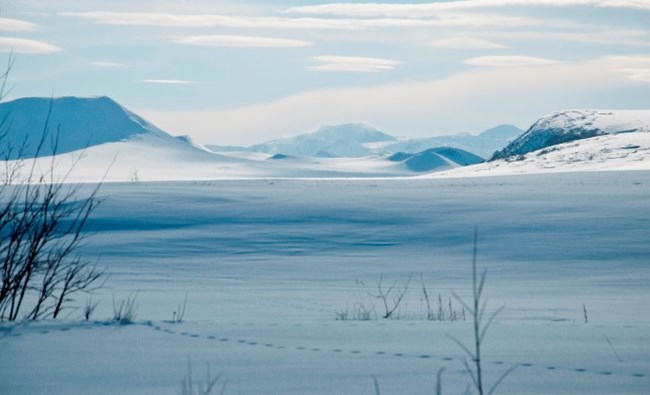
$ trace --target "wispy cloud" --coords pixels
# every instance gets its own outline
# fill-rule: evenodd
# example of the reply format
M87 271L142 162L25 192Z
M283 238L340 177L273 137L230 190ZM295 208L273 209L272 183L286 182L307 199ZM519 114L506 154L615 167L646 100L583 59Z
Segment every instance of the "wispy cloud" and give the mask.
M536 57L526 56L480 56L465 60L464 63L468 65L476 66L495 67L513 67L536 66L540 66L553 64L558 62L553 60Z
M250 17L244 16L181 14L118 12L95 11L93 12L60 12L60 16L80 18L93 21L100 24L146 26L183 27L223 27L261 29L267 28L278 29L321 29L358 30L372 28L450 26L472 26L479 27L492 26L496 27L540 25L541 21L533 18L518 16L513 16L458 13L450 13L432 18L419 19L415 18L349 18L345 19L325 18Z
M93 61L95 62L91 62L91 65L98 67L104 67L109 68L120 67L125 66L121 63L114 62L100 61Z
M650 83L650 67L643 69L625 69L619 70L626 74L629 79L636 81Z
M429 46L440 48L457 49L499 49L508 48L505 46L486 39L473 37L457 36L455 37L451 37L435 40L428 43Z
M571 41L598 44L610 44L632 46L650 46L650 31L646 30L598 30L594 31L579 32L545 31L520 31L515 34L507 32L487 32L483 34L484 37L504 39L505 40L531 40L554 41Z
M644 0L462 0L458 1L447 1L419 4L410 4L388 3L384 4L370 3L333 3L309 6L301 6L289 8L285 12L292 13L328 15L366 17L388 16L393 17L428 17L438 15L442 12L472 10L476 9L499 8L514 6L544 6L555 7L578 6L637 9L642 10L650 10L650 1Z
M190 36L173 39L175 43L190 45L203 46L232 47L255 48L276 48L303 47L313 45L310 42L301 40L283 38L279 38L252 36L222 35L203 35L201 36Z
M114 12L96 11L94 12L60 12L60 16L81 18L91 20L102 24L148 26L183 27L222 27L245 28L272 28L295 29L358 29L361 28L345 20L318 18L257 17L220 15L214 14L203 15L197 14L177 14L155 13L125 12Z
M41 41L28 39L9 37L0 37L0 52L9 52L31 54L47 54L61 51L61 48Z
M0 17L0 31L30 31L37 30L40 26L36 24L29 22L16 19L6 18Z
M337 56L317 56L312 58L316 62L323 63L320 65L311 67L310 69L316 71L341 72L379 72L393 69L403 63L400 61L388 59L365 57Z
M634 55L622 56L610 56L604 57L601 61L602 64L614 71L624 74L628 79L633 81L650 83L650 55Z
M141 80L141 82L153 84L175 85L185 85L194 83L194 81L185 80L173 79L143 79L145 80Z

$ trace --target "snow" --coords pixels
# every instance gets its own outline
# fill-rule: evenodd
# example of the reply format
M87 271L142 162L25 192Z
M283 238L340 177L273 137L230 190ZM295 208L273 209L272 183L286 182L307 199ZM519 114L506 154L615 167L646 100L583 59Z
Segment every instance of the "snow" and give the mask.
M425 175L425 177L460 177L469 176L473 177L501 175L548 173L557 173L583 171L590 171L594 172L618 170L650 170L650 133L644 131L615 134L608 134L551 146L506 160L501 159L463 168Z
M576 140L602 135L635 132L650 132L650 110L619 110L613 111L591 110L573 110L554 113L540 119L525 133L500 151L496 152L492 159L502 159L512 156L521 155L547 147Z
M34 156L45 131L44 143L39 156L50 156L53 152L68 153L101 144L121 141L144 135L155 136L162 139L172 139L172 137L107 97L82 98L78 97L37 98L31 97L0 103L0 120L4 120L8 134L5 138L17 146L26 143L26 151L21 157ZM10 159L14 159L19 152L15 150Z
M650 286L650 244L646 233L650 226L650 136L644 112L580 112L586 117L553 116L548 125L567 131L592 125L604 133L524 153L510 160L498 160L415 177L407 162L418 158L427 166L439 159L447 166L472 163L476 158L465 151L448 148L390 157L324 158L248 152L211 153L186 138L174 138L106 98L71 100L71 108L87 104L112 116L106 122L125 122L115 129L77 111L63 112L58 121L70 121L60 155L54 159L55 174L61 177L76 163L67 180L86 182L80 192L92 190L95 181L106 179L99 196L105 199L87 223L90 236L81 252L110 273L106 286L91 296L99 305L92 320L84 323L79 309L71 309L64 320L0 325L0 394L177 394L191 358L195 381L202 379L207 364L228 379L227 394L374 394L372 376L377 377L382 393L417 394L433 392L437 370L443 367L443 393L462 393L471 380L462 370L462 351L447 335L470 342L470 321L427 322L422 281L436 302L439 293L446 305L453 290L468 298L473 229L479 227L478 265L489 270L486 288L490 312L502 305L507 306L487 335L484 352L486 382L491 383L509 366L519 366L503 383L497 393L645 394L650 383L650 317L645 314ZM383 276L385 283L402 285L412 276L410 288L394 319L382 320L375 282ZM138 315L133 325L118 325L110 321L112 301L136 296ZM372 321L336 321L336 313L361 305L372 307ZM20 134L44 120L17 117ZM182 323L170 322L187 294L187 311ZM49 171L53 158L35 159L37 171ZM91 134L96 140L84 150L78 150L80 141ZM73 303L76 308L87 302L83 294ZM41 110L45 102L30 102Z
M247 147L208 145L209 149L221 153L234 151L243 152L263 152L269 154L282 154L294 156L319 157L363 157L375 155L382 155L400 152L415 153L438 147L453 147L463 149L485 157L492 155L496 150L501 148L523 132L523 131L511 125L501 125L486 131L477 136L464 133L453 135L412 139L394 137L378 130L368 124L343 124L324 126L314 133L303 134L295 137L272 140L268 142Z
M89 222L90 239L83 252L111 272L106 286L92 297L100 303L92 321L80 322L80 311L70 311L66 321L0 325L0 394L149 394L178 393L190 357L196 381L204 376L206 364L228 379L227 394L373 394L372 376L377 376L382 393L419 394L433 391L436 371L443 366L443 393L461 393L469 382L460 362L462 351L446 335L469 340L471 325L468 321L434 322L422 320L423 304L420 288L420 272L431 293L448 298L452 289L468 297L473 227L479 228L479 266L489 270L486 288L490 309L507 306L487 335L484 351L486 382L491 383L512 364L520 365L501 385L497 393L646 394L650 375L650 318L645 313L650 281L648 230L650 226L650 185L647 171L610 171L467 178L299 180L295 179L114 183L104 185L100 193L107 198ZM381 306L369 294L379 276L404 283L411 272L415 276L398 320L335 321L335 312L360 302ZM138 308L136 324L122 326L108 323L112 300L137 294ZM189 303L183 324L169 322L187 291ZM588 312L589 323L583 321L583 304Z
M443 148L430 149L414 154L399 152L387 158L389 160L395 162L403 162L407 168L415 172L424 172L437 171L480 163L485 160L473 154L466 151L454 148Z

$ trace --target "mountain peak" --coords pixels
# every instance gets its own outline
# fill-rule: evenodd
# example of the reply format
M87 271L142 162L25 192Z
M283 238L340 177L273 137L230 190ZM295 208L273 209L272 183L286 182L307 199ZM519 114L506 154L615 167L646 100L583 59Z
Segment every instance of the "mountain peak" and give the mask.
M311 135L332 140L336 139L361 143L368 143L384 141L394 141L395 137L391 136L380 131L371 125L364 123L346 123L348 124L330 125L321 126L316 132L309 134Z
M167 134L145 120L128 110L112 99L106 96L86 97L65 96L56 98L32 97L22 98L0 104L0 119L6 119L6 141L12 144L26 144L22 157L48 156L54 153L66 153L105 143L127 140L143 134L155 134L161 136L168 136ZM44 145L37 154L36 150L45 133ZM0 147L4 150L8 147Z

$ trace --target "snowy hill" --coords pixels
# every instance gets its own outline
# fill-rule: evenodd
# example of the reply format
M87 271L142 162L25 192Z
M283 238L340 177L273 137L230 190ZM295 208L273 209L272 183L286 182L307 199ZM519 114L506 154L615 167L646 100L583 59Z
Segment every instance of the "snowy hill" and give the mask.
M622 110L610 111L588 110L573 110L554 113L542 118L530 127L526 132L503 149L495 153L490 160L502 159L525 154L534 151L559 144L594 137L600 135L650 131L650 110Z
M650 170L650 110L601 111L589 110L557 112L536 122L525 134L503 150L495 154L490 161L474 166L437 173L431 176L438 177L495 176L502 175L596 171L627 170Z
M436 147L453 147L472 152L480 156L487 157L507 144L522 133L521 129L511 125L502 125L488 130L477 136L464 133L454 135L416 139L400 139L380 131L367 124L345 124L321 127L318 131L289 138L279 139L248 147L210 145L206 147L215 152L263 152L271 155L280 154L295 156L316 157L359 157L389 154L400 152L417 153Z
M389 157L388 160L395 162L401 162L410 170L416 172L422 172L447 169L477 164L483 162L483 158L466 151L454 148L446 147L429 149L415 154L400 152Z
M174 139L153 125L123 107L108 97L81 98L77 97L61 97L59 98L24 98L0 104L0 119L6 119L6 141L16 147L25 143L23 158L38 156L49 156L55 153L67 153L102 144L123 141L144 136L154 136L165 141ZM17 154L15 149L8 158L15 159ZM40 152L36 152L42 138L43 144Z

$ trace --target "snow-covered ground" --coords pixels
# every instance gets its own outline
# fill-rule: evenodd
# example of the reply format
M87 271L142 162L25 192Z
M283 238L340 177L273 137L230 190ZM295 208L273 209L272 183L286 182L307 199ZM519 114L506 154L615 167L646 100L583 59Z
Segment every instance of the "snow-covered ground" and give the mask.
M587 172L488 177L374 180L370 179L310 180L286 179L265 180L109 183L100 190L107 198L90 221L88 230L94 233L84 251L111 273L105 287L92 297L100 303L91 322L81 322L81 311L71 311L65 321L0 326L0 394L177 394L190 357L195 380L202 379L207 364L228 379L227 394L374 394L372 375L376 376L383 394L433 394L437 369L443 367L443 393L462 393L471 380L462 371L462 350L445 335L451 334L469 342L470 321L432 322L425 320L420 274L430 293L448 300L452 288L465 298L469 289L473 226L479 228L479 266L489 269L486 293L491 307L507 306L487 335L484 351L486 382L491 383L509 366L520 364L496 391L505 394L645 394L650 386L650 317L646 314L650 285L650 175L649 171ZM381 313L381 303L369 296L382 273L385 284L403 283L413 274L411 286L397 320L336 321L335 313L362 303ZM137 296L138 312L135 325L108 324L112 301ZM188 300L184 323L169 323L187 292Z

